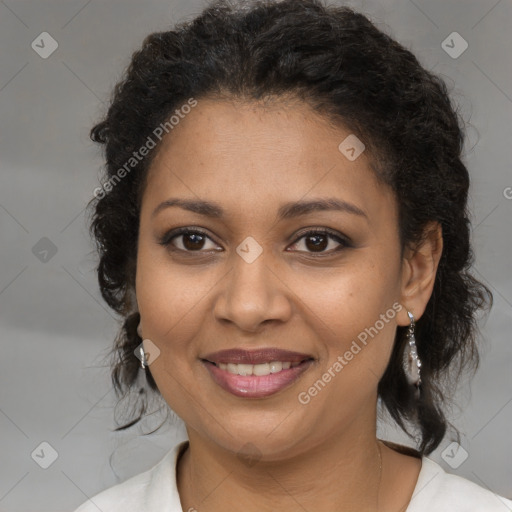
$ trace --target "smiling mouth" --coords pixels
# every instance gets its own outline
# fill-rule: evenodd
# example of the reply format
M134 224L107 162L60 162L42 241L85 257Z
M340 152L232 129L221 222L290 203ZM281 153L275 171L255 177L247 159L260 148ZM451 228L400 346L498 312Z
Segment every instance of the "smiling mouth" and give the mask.
M313 360L312 358L308 358L300 362L284 361L273 361L257 364L247 364L225 363L220 362L216 363L211 361L205 360L214 365L221 370L229 373L233 375L248 376L265 376L282 372L284 370L297 367L304 362L309 360Z
M264 348L255 350L231 349L218 352L204 356L200 359L213 381L223 390L237 397L248 398L252 399L269 397L289 387L301 377L316 360L308 354L294 352L273 348Z

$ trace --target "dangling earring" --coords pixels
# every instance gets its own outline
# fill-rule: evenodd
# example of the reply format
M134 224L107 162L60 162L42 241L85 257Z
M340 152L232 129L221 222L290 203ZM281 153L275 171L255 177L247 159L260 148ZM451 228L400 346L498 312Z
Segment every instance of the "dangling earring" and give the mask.
M139 351L140 351L140 355L141 367L143 370L146 368L147 363L145 355L143 346L141 344Z
M143 346L143 344L141 344L139 348L140 357L141 367L144 371L145 367L146 369L147 363ZM142 332L140 322L137 328L137 333L140 338L142 338Z
M417 352L415 337L415 323L413 314L407 311L410 320L410 324L407 335L407 343L404 349L403 358L403 366L406 378L409 384L415 386L415 398L418 399L420 395L420 387L421 383L420 370L422 364Z

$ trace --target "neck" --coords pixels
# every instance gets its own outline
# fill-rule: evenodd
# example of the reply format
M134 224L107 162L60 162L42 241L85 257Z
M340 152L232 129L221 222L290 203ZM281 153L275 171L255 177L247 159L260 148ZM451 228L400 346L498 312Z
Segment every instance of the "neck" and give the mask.
M190 445L178 463L178 488L184 510L196 510L212 512L240 509L241 502L246 512L312 510L332 511L353 510L364 512L377 512L379 502L379 493L382 475L382 453L376 437L375 427L362 430L360 422L354 422L354 427L340 434L336 433L320 442L307 441L307 449L296 449L294 454L279 460L245 459L230 451L213 444L193 431L189 431Z

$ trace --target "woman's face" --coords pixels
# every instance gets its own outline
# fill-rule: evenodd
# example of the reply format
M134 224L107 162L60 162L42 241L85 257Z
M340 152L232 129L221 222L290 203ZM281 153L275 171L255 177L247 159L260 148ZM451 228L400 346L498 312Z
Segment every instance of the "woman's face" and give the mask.
M402 276L396 204L392 191L375 180L364 152L354 160L349 138L343 153L338 147L351 132L333 128L305 105L266 107L253 103L237 104L225 101L202 100L169 134L152 164L142 202L136 280L136 292L146 350L154 351L147 338L161 351L149 368L166 402L186 423L189 433L237 453L249 445L262 457L275 460L297 454L334 438L344 431L360 432L373 426L378 382L389 360L397 324L407 325L406 309L400 306ZM170 202L195 202L193 210ZM174 233L183 227L193 233Z

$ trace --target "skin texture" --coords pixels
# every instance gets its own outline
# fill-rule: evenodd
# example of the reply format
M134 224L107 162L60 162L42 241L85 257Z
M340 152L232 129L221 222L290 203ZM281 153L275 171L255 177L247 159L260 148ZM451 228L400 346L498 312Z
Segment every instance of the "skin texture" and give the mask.
M421 247L406 250L401 260L398 232L397 205L391 189L377 181L365 153L350 162L337 148L351 131L334 127L303 104L290 105L203 99L167 136L149 171L141 209L136 281L136 293L144 339L150 339L161 352L149 368L165 401L185 422L191 445L178 464L178 487L184 510L317 510L322 511L361 510L384 510L404 510L414 487L422 462L381 445L383 462L381 486L376 431L377 386L389 360L397 325L409 325L406 309L420 319L431 294L442 245L440 228L435 225ZM309 354L316 361L295 383L267 398L247 399L234 396L217 386L200 360L206 353L229 348L253 349L273 347ZM396 302L404 306L306 406L296 398L323 375L365 329L375 324ZM296 218L277 220L277 210L284 202L332 197L351 203L364 212L365 216L339 211L312 212ZM158 205L171 197L216 201L227 212L220 220L173 206L152 215ZM178 236L165 248L158 240L172 229L181 227L199 228L208 233L203 245L185 252L191 236ZM318 250L302 236L305 228L329 228L352 241L348 248L328 237ZM248 235L256 240L264 252L249 264L235 250ZM256 452L256 460L248 464L248 459Z

